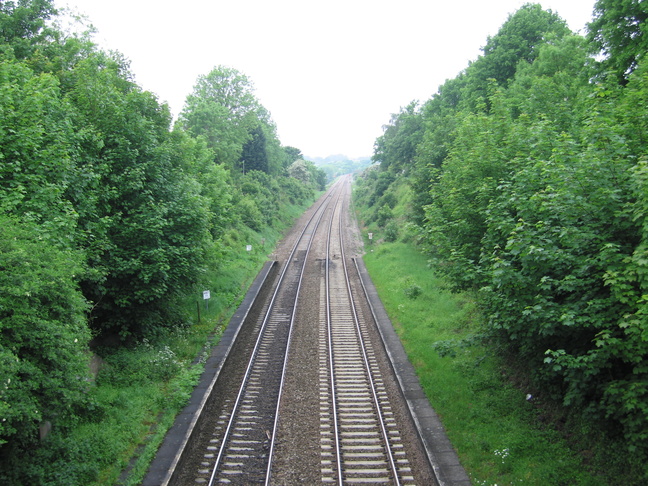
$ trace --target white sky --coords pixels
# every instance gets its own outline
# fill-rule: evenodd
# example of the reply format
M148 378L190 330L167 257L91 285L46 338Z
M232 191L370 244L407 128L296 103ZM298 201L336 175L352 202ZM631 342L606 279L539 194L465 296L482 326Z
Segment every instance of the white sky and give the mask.
M325 0L55 0L57 7L67 6L86 15L98 31L95 39L103 48L117 50L129 59L138 84L168 103L175 117L179 113L198 76L208 74L217 64L232 67L247 75L253 82L257 99L271 112L282 144L296 147L310 157L344 154L350 157L371 156L373 144L392 114L413 100L426 101L446 79L453 78L478 56L488 36L496 34L509 15L529 0ZM544 8L553 10L566 20L572 30L585 32L585 24L591 20L595 0L537 0Z

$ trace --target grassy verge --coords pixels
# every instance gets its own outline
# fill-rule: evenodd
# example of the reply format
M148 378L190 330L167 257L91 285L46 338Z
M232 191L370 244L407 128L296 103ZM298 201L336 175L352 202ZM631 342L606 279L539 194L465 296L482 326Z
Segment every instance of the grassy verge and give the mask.
M445 289L442 281L434 277L423 255L411 245L399 242L370 245L367 240L365 263L432 405L441 418L448 434L474 484L479 485L588 485L611 484L587 471L581 451L570 447L563 433L542 422L543 413L533 399L527 400L528 391L510 380L504 364L493 349L477 338L481 329L480 315L473 298L466 294L454 294Z
M202 283L180 303L187 325L152 339L116 348L105 347L96 350L102 361L91 395L92 412L79 419L70 434L60 433L55 427L32 462L32 476L47 478L47 484L63 484L91 486L135 485L141 483L151 461L178 413L185 405L203 369L204 363L212 347L217 344L223 331L245 294L249 286L285 231L309 204L284 208L282 220L258 233L241 226L225 235L223 248L217 257L217 265L206 272ZM211 298L206 302L203 298L203 290L210 290Z

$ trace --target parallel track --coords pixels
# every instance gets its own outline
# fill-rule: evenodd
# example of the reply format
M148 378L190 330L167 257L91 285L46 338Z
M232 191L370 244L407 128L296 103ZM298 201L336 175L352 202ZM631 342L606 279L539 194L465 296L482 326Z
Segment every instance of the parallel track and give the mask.
M198 484L270 485L276 473L280 484L285 476L286 459L274 467L273 456L286 446L276 447L275 441L281 428L282 393L290 355L291 335L298 313L300 294L307 261L316 262L323 271L319 286L320 298L319 330L319 372L320 479L322 484L370 484L413 485L415 480L381 374L379 362L372 347L369 328L375 324L361 301L366 298L352 267L348 269L343 238L343 206L350 194L350 179L344 179L332 187L303 229L281 269L273 290L251 326L250 346L239 352L250 356L245 372L241 371L240 389L229 387L232 393L221 392L223 398L214 418L213 430L199 433L201 440L195 444L200 454L191 460L194 468L178 474L178 478ZM309 258L310 247L317 238L319 248L326 238L326 250ZM318 406L315 386L312 405ZM317 417L302 418L317 421ZM316 432L310 436L316 441Z
M240 484L269 484L278 407L290 342L290 334L294 321L305 264L315 234L324 214L331 203L330 193L305 226L282 269L275 291L267 307L258 332L258 336L238 394L231 407L221 415L200 469L195 480L197 484L206 483L210 486L217 483Z
M367 326L357 309L356 300L364 296L356 296L351 284L345 253L341 197L339 197L329 225L325 273L324 291L325 321L320 329L320 384L322 447L322 482L342 484L360 483L401 485L415 483L411 470L367 332Z

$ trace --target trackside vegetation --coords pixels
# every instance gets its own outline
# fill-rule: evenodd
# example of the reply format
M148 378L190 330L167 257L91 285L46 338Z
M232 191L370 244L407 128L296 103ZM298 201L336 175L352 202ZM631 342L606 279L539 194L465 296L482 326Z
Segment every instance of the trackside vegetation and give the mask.
M598 0L585 35L573 34L557 13L529 3L507 18L497 34L487 39L482 54L427 101L414 101L392 116L375 145L373 165L356 180L354 199L364 226L374 234L366 260L421 380L475 484L645 484L648 479L648 75L648 3L640 0ZM66 31L51 0L0 1L0 483L11 486L139 484L164 434L192 391L206 355L283 231L324 187L327 173L302 157L299 148L282 146L269 113L256 99L251 79L231 67L219 66L199 78L175 122L167 106L136 83L122 54L100 50L83 24ZM212 299L203 302L202 290L211 290Z
M504 346L488 335L477 295L471 291L453 292L445 279L431 273L427 256L421 252L414 234L404 232L392 242L374 222L363 228L366 254L363 258L367 268L427 396L443 423L447 433L473 483L477 485L527 484L532 485L563 484L568 485L637 484L636 471L628 467L628 456L622 441L612 442L597 426L570 414L533 382L527 373ZM391 187L404 199L408 199L409 188L402 184ZM360 221L370 217L371 210L365 206L356 206ZM394 209L399 212L404 208L399 202ZM372 232L374 240L367 239L368 232Z
M605 484L643 484L648 478L648 273L646 111L648 104L648 75L646 25L648 5L637 0L599 0L585 36L572 33L558 14L529 3L507 18L497 34L487 39L482 55L425 102L413 102L394 115L375 144L374 166L358 179L355 200L375 238L386 243L409 239L425 256L430 268L426 280L440 279L448 289L470 297L481 318L478 326L458 341L499 356L506 373L523 382L538 402L559 411L558 430L567 422L575 427L564 433L577 437L582 424L587 424L585 436L593 440L603 433L612 464L621 455L620 479L607 478ZM427 353L455 354L454 338L427 348ZM487 448L507 451L509 463L517 450L504 444ZM545 484L573 484L574 479L548 480ZM423 277L418 275L413 282L422 287ZM597 454L585 446L581 455Z
M93 43L91 30L82 24L67 32L58 27L61 18L50 0L0 1L0 483L10 485L137 484L173 418L184 404L201 369L201 361L282 232L325 186L326 174L302 158L299 148L281 146L271 117L255 97L251 80L232 68L219 66L199 78L175 124L167 106L134 82L126 60L121 54L104 52ZM204 304L201 291L209 289L213 298Z

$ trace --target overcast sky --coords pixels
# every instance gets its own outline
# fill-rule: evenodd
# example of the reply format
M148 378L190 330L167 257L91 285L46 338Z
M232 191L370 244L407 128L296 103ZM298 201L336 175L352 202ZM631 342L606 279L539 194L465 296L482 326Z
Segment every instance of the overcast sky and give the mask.
M208 74L217 64L232 67L247 75L253 81L257 98L272 115L282 144L296 147L310 157L344 154L350 157L371 156L373 144L392 115L414 100L426 101L446 79L453 78L478 56L489 35L495 35L509 15L529 1L522 0L321 0L55 0L57 7L67 6L86 15L98 31L95 39L103 48L117 50L129 59L138 84L168 103L175 117L179 113L198 76ZM540 5L555 12L567 21L572 30L584 32L585 24L591 20L595 0L539 0Z

